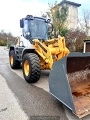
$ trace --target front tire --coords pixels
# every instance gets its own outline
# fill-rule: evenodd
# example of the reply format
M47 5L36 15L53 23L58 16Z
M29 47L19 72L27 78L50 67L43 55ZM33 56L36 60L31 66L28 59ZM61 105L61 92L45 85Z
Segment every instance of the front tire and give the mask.
M25 80L29 83L34 83L38 81L40 77L41 73L40 66L39 57L34 53L27 53L23 58L22 65L23 73Z

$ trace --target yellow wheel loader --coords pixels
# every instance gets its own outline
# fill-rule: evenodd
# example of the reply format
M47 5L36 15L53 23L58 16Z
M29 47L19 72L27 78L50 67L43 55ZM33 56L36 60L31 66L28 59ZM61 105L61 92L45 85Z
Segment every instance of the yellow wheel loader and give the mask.
M64 37L60 37L51 39L48 39L48 32L50 32L52 28L52 26L49 19L48 20L44 18L38 17L34 17L31 15L27 15L26 17L21 19L20 22L20 26L22 29L22 35L15 40L17 41L16 45L11 45L9 51L9 55L10 65L12 69L15 69L20 68L21 64L22 65L23 73L25 80L29 83L33 83L38 81L40 77L41 73L41 70L45 70L50 69L49 82L50 93L71 110L75 114L80 118L85 116L89 114L90 112L90 70L89 72L90 66L90 54L89 52L85 52L85 48L83 53L77 52L71 52L71 54L65 44L65 39Z

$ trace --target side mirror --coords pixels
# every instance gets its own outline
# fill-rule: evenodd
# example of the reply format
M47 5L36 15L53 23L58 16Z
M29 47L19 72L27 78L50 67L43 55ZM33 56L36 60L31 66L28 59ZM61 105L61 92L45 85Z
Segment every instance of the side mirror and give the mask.
M20 27L23 28L24 26L24 22L22 18L20 21Z

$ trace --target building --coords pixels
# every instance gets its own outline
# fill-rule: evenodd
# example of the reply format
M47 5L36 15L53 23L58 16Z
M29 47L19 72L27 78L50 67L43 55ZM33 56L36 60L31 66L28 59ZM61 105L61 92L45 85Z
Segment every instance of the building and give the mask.
M82 5L74 2L73 2L65 0L61 0L63 1L58 4L59 6L66 5L68 8L68 15L66 23L67 28L70 29L76 29L78 25L78 7L79 7Z

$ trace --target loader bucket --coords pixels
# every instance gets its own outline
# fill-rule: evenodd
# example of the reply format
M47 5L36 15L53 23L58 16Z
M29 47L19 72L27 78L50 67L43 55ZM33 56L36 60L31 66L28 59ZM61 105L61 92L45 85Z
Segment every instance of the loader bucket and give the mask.
M51 71L50 72L49 79L49 83L50 93L66 106L70 109L80 118L81 118L89 114L90 114L90 53L85 53L73 52L68 55L68 56L61 59L54 63Z

